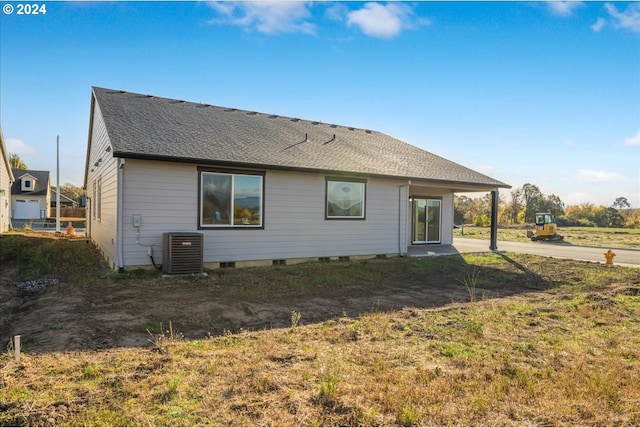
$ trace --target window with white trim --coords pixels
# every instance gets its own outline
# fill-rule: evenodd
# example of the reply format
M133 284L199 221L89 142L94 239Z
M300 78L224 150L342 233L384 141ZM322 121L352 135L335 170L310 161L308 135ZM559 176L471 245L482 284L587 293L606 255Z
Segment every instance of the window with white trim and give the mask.
M365 219L365 206L366 180L358 179L350 179L326 178L326 219Z
M202 169L200 173L199 212L199 228L263 228L263 191L264 173L244 173L209 170Z
M102 182L102 178L103 177L99 176L97 181L97 185L96 206L96 216L97 220L101 220L101 210Z
M31 178L23 178L21 181L21 191L34 191L35 189L35 180Z
M96 212L97 192L97 182L94 180L92 184L92 195L91 204L92 218L96 218Z

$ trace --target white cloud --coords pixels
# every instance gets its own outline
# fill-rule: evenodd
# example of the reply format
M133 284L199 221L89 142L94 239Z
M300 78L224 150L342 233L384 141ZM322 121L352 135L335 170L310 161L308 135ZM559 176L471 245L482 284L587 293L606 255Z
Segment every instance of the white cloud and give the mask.
M640 130L636 133L637 134L633 136L624 140L624 144L627 146L640 146Z
M605 25L606 22L604 18L599 17L595 23L590 27L594 32L600 32Z
M551 13L558 16L567 17L572 15L575 9L585 6L581 1L561 1L547 0L546 4L549 9Z
M364 34L372 37L385 38L392 38L400 34L402 30L413 28L420 25L427 25L430 23L427 19L415 17L412 9L407 4L401 3L389 3L385 5L371 2L365 4L361 9L349 12L347 15L347 25L350 26L354 25L360 28Z
M13 153L17 154L20 156L36 154L36 149L28 145L22 141L18 139L14 138L7 138L6 143L7 151Z
M331 3L331 6L327 7L325 11L325 17L330 20L335 21L342 21L343 17L347 15L349 10L348 6L344 3L341 2Z
M605 8L609 14L616 22L616 27L619 28L626 29L633 32L640 32L640 3L630 3L623 12L619 12L615 6L610 3L606 3Z
M315 34L316 26L308 20L311 16L307 3L295 1L282 1L278 2L262 1L255 2L210 2L209 5L223 18L210 20L211 24L229 24L247 28L251 28L266 34L289 33L298 32L308 34Z
M597 170L581 169L577 173L578 180L591 183L610 183L622 181L624 180L624 177L616 173Z

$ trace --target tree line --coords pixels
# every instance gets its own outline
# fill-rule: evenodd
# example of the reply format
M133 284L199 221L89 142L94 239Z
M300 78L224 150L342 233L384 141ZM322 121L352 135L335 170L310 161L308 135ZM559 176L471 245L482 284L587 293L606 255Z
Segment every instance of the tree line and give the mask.
M498 222L503 225L512 225L533 223L536 212L548 212L554 215L557 225L566 227L573 226L628 228L640 228L640 209L633 209L625 196L616 198L610 206L596 205L589 202L585 202L575 205L565 206L560 197L554 194L546 195L535 184L527 183L520 187L510 191L509 200L501 193L498 203ZM464 195L456 195L454 199L454 224L472 224L480 226L490 225L491 207L491 193L475 199Z

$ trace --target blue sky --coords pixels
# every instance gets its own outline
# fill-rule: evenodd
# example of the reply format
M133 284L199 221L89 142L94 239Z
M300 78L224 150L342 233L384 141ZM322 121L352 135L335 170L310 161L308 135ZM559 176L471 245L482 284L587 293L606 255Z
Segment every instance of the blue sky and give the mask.
M60 135L60 182L83 186L91 85L378 130L520 188L525 183L535 183L544 194L557 194L567 205L588 202L610 206L616 197L625 196L634 207L640 207L640 3L610 2L280 2L46 2L46 14L18 15L18 2L4 2L0 19L0 123L9 151L20 155L31 169L50 170L55 185L56 135Z

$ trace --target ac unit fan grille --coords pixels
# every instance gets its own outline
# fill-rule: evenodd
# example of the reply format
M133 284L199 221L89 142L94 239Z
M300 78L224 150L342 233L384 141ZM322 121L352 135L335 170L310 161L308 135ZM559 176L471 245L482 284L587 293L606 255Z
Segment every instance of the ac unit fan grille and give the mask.
M169 274L190 274L203 272L203 235L200 233L163 233L163 272Z

